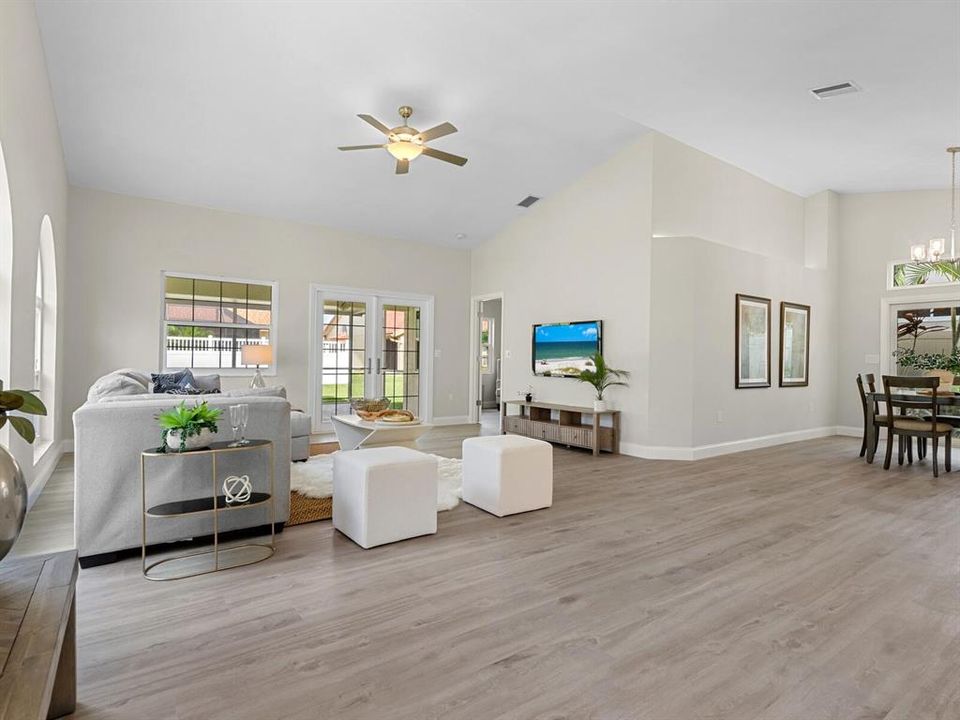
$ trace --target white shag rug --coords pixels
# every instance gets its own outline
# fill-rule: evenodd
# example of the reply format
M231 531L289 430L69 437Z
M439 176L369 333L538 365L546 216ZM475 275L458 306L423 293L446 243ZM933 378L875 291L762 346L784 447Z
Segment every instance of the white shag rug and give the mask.
M334 453L314 456L306 462L291 463L290 489L307 497L318 498L332 497L333 485L333 457ZM460 502L462 485L462 460L432 455L438 462L439 479L437 497L437 511L453 510Z

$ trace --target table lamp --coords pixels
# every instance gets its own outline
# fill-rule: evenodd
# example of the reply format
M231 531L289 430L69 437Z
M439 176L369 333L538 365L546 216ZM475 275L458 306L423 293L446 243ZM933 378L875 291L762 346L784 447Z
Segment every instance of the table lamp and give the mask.
M260 370L260 365L269 365L273 362L272 353L272 346L268 345L249 344L241 346L241 363L247 366L256 365L256 374L253 379L250 386L252 388L261 388L265 387L265 382Z

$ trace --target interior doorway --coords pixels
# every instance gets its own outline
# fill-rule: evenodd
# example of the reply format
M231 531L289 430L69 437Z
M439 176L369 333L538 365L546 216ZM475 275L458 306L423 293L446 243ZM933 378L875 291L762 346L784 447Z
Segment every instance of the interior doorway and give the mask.
M502 397L502 349L503 303L502 294L474 297L474 315L472 324L473 332L472 345L475 350L472 354L471 389L472 420L481 424L483 432L495 433L499 431L500 411L500 404Z

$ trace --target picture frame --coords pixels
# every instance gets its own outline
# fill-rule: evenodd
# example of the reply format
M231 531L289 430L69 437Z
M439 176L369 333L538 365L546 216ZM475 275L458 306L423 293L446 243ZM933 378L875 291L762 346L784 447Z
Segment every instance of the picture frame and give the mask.
M766 388L771 387L771 351L770 342L771 320L770 316L771 299L738 293L736 297L735 334L735 389Z
M810 321L811 309L809 305L780 301L780 332L779 347L780 387L805 387L809 385L809 373Z

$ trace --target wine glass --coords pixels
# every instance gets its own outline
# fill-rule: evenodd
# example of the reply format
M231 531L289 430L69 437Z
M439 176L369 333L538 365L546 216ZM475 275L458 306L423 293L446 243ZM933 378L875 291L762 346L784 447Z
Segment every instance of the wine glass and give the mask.
M241 405L233 405L229 407L230 424L233 431L233 442L229 445L232 447L236 447L243 444L240 439L241 417Z
M245 433L249 415L249 404L242 404L238 406L240 425L240 436L239 445L245 445L249 443L249 441L245 439Z

